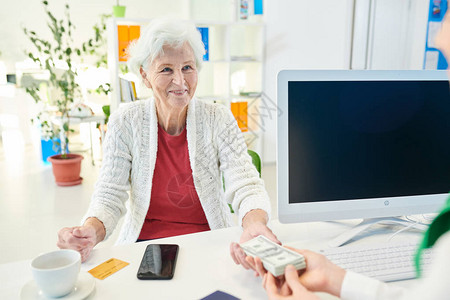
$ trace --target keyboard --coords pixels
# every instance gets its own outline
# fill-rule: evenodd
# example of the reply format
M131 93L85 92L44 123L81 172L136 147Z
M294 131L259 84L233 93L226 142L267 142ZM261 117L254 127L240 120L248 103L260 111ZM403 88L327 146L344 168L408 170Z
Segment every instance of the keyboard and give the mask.
M330 248L319 251L335 264L347 270L349 270L386 282L411 279L416 278L416 273L414 259L418 245L415 243L388 243L386 244L347 246L336 248ZM427 249L423 251L422 262L422 269L425 274L432 261L432 249Z

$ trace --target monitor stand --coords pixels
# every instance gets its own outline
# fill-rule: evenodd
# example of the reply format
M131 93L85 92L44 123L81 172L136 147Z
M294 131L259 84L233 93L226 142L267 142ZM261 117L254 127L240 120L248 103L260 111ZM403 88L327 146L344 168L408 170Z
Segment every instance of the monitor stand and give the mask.
M387 217L383 218L377 218L363 219L361 223L357 225L353 228L342 233L328 243L328 247L338 247L346 243L356 236L362 232L366 230L375 224L396 225L402 225L406 227L410 227L418 229L424 231L428 228L428 226L421 224L402 219L399 217Z

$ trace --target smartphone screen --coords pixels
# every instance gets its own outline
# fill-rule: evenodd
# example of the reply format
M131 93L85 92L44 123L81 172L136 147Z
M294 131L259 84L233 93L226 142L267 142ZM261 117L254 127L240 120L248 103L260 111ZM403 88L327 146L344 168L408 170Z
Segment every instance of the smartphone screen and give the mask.
M146 249L137 274L138 279L148 280L171 279L173 278L175 267L179 246L174 244L149 244Z

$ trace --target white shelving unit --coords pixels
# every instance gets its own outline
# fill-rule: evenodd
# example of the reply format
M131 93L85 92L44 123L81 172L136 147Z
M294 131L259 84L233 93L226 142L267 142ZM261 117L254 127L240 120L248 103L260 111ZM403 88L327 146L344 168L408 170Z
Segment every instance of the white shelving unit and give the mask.
M259 105L262 88L265 28L263 23L255 20L237 20L231 16L228 20L223 20L223 16L216 18L219 20L196 20L195 17L205 17L204 9L200 14L194 13L198 6L205 5L206 1L196 1L192 0L188 14L197 27L209 27L208 43L209 51L209 61L204 61L200 72L196 94L197 98L220 103L230 107L232 102L246 101L248 105L248 131L244 133L249 148L261 154L262 144L261 135L259 131ZM117 109L121 102L121 98L119 78L121 64L127 64L119 61L118 38L118 25L137 25L144 26L152 20L149 19L110 18L108 25L108 64L111 76L111 111ZM140 83L140 79L136 79L137 93L138 98L145 98L151 95L151 91L146 90ZM231 10L225 14L233 15L234 8L227 8Z

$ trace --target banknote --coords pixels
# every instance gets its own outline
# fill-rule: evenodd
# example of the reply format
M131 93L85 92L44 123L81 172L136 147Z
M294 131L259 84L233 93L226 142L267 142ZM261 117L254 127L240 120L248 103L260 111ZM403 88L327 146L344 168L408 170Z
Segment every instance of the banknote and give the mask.
M277 244L265 237L261 235L240 245L246 254L250 256L259 257L261 260L265 269L270 272L275 276L283 275L286 266L290 264L294 266L297 270L305 269L306 265L303 255L283 247Z

